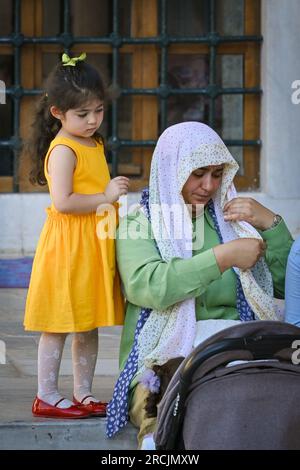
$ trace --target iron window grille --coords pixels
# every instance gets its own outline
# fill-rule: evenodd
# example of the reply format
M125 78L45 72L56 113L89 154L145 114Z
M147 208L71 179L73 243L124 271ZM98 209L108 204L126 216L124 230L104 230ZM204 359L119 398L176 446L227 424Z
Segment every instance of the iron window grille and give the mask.
M239 87L223 88L216 83L216 49L218 45L223 43L262 42L262 36L256 35L247 35L221 36L216 30L216 0L208 0L209 14L208 34L200 36L169 36L167 30L167 0L159 0L159 35L155 37L136 38L119 35L119 0L112 0L112 33L107 37L73 36L70 25L71 21L70 0L63 0L62 6L63 26L63 32L57 36L37 37L28 37L23 35L21 31L21 0L14 0L14 32L8 36L0 36L0 45L7 44L13 46L13 61L14 81L13 86L6 89L6 94L13 100L13 134L8 140L0 139L0 148L10 148L13 153L13 192L19 192L18 175L20 150L22 144L19 131L20 125L20 101L25 96L33 96L42 94L43 90L38 88L28 89L22 87L21 52L22 47L27 44L54 44L61 45L64 52L69 53L74 44L109 44L112 49L112 85L120 90L119 96L130 95L155 95L159 98L160 120L160 133L167 127L167 98L172 95L203 95L209 98L209 113L208 124L213 128L215 121L215 99L221 95L231 95L260 94L262 90L258 87L249 88ZM169 86L167 78L168 54L168 46L175 44L206 44L209 48L209 82L206 87L200 88L176 89ZM146 45L153 44L160 47L160 82L158 88L123 88L119 86L118 71L120 49L124 44L139 45ZM118 96L112 99L110 134L108 141L108 147L111 153L112 169L112 175L116 177L118 170L118 155L121 148L128 147L150 147L156 144L156 140L129 140L121 139L118 134ZM260 146L262 141L258 140L225 140L225 144L229 146Z

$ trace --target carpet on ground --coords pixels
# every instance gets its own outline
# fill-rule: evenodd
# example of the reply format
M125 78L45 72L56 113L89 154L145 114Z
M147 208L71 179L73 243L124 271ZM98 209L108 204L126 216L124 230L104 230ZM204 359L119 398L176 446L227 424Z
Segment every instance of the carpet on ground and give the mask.
M29 257L23 257L25 258L11 259L0 259L0 288L28 288L31 273L33 258Z

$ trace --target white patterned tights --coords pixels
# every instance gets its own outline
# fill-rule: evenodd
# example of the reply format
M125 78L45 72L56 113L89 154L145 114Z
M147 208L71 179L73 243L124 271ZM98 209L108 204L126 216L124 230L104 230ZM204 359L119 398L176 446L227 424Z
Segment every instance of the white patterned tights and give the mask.
M38 354L38 397L42 400L51 405L55 405L62 397L58 390L58 377L63 350L67 334L63 333L42 333L39 343ZM87 404L91 401L98 401L92 395L91 391L98 351L98 328L90 331L81 333L75 333L72 342L72 352L74 383L74 395L77 400L81 402L86 396L91 396L82 402ZM65 399L57 405L60 409L69 407L73 404L69 399Z

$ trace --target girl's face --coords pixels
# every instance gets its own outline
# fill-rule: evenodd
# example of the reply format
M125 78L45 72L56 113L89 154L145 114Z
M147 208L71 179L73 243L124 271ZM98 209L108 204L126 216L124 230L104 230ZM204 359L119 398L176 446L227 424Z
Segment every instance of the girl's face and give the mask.
M92 136L99 127L103 121L104 113L103 102L97 99L95 99L86 103L79 108L71 109L64 113L61 113L57 110L55 115L52 109L52 114L59 119L60 119L63 129L71 135L78 137L87 138Z
M182 191L182 195L186 204L193 204L191 205L201 204L206 205L218 189L221 183L223 171L223 165L212 165L200 168L199 168L192 172L183 187Z

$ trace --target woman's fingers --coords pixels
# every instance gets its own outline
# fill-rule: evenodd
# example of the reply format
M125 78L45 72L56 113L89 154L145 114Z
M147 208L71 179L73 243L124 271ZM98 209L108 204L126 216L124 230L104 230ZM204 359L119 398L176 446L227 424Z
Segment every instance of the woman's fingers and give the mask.
M232 214L237 213L242 215L245 217L249 217L253 216L254 207L253 206L252 199L246 198L236 198L228 202L224 207L224 214Z
M239 212L235 213L228 213L224 214L224 220L227 221L240 221L247 220L247 214L240 212L242 213Z
M225 204L223 211L225 212L232 208L235 204L240 202L240 198L235 198Z
M251 203L249 203L247 199L243 200L238 198L231 201L224 207L224 221L246 221L252 224L254 215L252 208Z
M225 211L229 208L237 204L241 204L246 205L244 204L250 205L253 203L253 199L245 197L237 197L227 202L224 207L224 211Z

